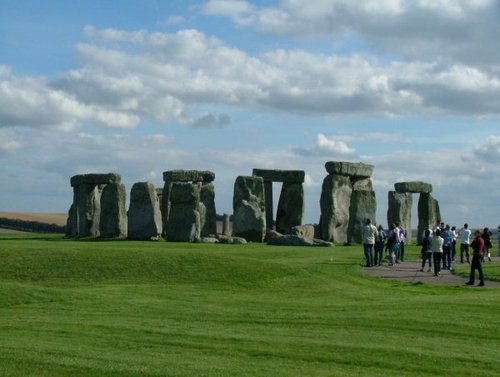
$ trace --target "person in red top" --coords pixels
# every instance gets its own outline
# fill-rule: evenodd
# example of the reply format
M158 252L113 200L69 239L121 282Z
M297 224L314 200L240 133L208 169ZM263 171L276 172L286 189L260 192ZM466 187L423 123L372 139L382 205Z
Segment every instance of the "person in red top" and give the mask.
M485 247L484 241L479 230L475 231L475 237L471 244L473 251L473 256L471 264L471 268L469 280L465 285L474 285L475 275L475 269L477 269L479 274L480 283L477 285L484 286L484 280L482 264Z

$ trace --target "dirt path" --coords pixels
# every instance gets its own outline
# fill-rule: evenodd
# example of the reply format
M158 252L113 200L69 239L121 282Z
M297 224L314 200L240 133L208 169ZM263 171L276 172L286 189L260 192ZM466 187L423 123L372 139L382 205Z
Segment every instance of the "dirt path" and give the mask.
M467 288L500 288L500 282L488 281L486 275L485 287L477 287L478 281L477 279L474 287L468 287L464 285L469 279L458 276L447 270L443 270L439 276L435 277L433 272L427 272L427 268L422 272L419 271L421 267L421 261L405 261L405 262L391 266L385 265L378 267L364 268L364 272L370 275L385 278L411 282L418 282L426 284L432 284L458 286L463 286ZM484 262L487 263L500 263L500 257L492 257L493 262ZM478 275L476 270L476 280Z

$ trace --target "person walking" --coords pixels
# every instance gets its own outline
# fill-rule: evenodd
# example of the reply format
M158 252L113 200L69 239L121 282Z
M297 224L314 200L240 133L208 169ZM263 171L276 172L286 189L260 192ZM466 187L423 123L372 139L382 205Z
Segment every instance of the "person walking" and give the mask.
M447 224L444 231L443 231L442 235L441 235L444 241L443 244L443 258L442 262L443 266L443 269L447 269L450 270L452 269L451 265L452 261L452 250L453 234L450 228L450 225Z
M475 237L471 244L473 251L473 255L472 260L469 280L465 285L474 285L475 277L475 271L477 268L479 275L479 279L480 281L479 286L484 286L484 277L482 265L483 258L485 246L484 241L481 236L479 229L475 233Z
M431 241L431 245L434 267L434 276L439 276L441 267L441 262L443 251L443 243L444 241L442 237L441 238L441 233L440 229L436 229L434 233L435 233Z
M428 262L429 267L427 272L431 272L432 267L432 263L431 258L432 260L431 238L430 235L431 231L427 229L424 234L424 237L422 241L421 253L422 259L422 265L420 271L424 273L425 266L427 260Z
M362 234L364 250L364 254L366 259L366 267L374 267L373 249L377 236L378 232L376 227L372 224L370 219L366 219L365 224L362 230Z
M393 266L396 262L396 258L397 254L399 251L399 235L398 230L395 224L393 223L389 225L389 232L388 234L386 246L389 252L390 260L389 266Z
M374 262L375 266L381 266L382 264L383 256L385 241L387 237L387 236L382 226L383 225L379 225L377 231L378 235L375 243L374 250Z
M483 239L485 246L485 248L484 255L488 257L489 262L492 262L490 250L492 248L491 237L491 232L490 232L488 227L485 227L481 236Z
M456 250L456 240L458 236L457 232L456 231L456 227L452 225L451 230L453 236L452 247L452 260L453 264L455 262Z
M461 259L460 263L464 263L464 253L466 256L467 263L470 263L469 258L469 249L471 232L468 228L468 224L466 223L465 223L459 234L460 236L461 246L460 244Z

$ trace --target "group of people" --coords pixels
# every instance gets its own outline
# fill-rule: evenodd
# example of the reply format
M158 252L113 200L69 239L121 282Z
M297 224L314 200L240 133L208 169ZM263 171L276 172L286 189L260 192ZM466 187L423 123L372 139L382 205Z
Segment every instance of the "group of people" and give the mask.
M470 263L471 269L469 280L466 284L473 285L475 280L475 269L479 274L479 286L484 286L484 277L482 264L486 256L491 262L491 233L487 227L482 231L476 230L473 238L467 222L458 233L456 227L444 224L444 222L438 221L434 229L428 229L424 231L421 248L421 255L422 259L420 272L424 271L426 264L428 265L428 272L432 272L432 268L434 264L434 276L439 276L442 269L451 271L455 258L458 238L460 242L460 263ZM387 235L381 224L377 227L371 223L371 219L366 219L362 232L364 251L366 262L366 267L381 266L384 255L384 250L388 251L390 266L402 262L404 258L404 249L407 236L406 230L398 223L390 224ZM472 262L469 253L472 248Z
M366 219L362 230L362 234L364 249L364 253L366 261L366 267L381 266L384 256L384 250L388 251L390 260L390 265L400 263L404 260L405 246L407 235L406 231L399 223L390 224L388 233L386 233L382 225L376 226L372 224L370 219Z

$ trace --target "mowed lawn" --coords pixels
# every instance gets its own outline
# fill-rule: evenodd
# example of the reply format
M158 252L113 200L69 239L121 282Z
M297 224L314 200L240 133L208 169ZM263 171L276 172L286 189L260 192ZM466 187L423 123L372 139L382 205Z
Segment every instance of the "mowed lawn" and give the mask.
M366 276L362 269L362 251L360 246L325 248L275 247L262 244L234 245L213 245L160 242L109 241L105 242L66 240L59 236L13 235L0 234L0 376L437 376L500 376L500 290L414 284ZM489 264L486 271L491 275L500 274L496 264ZM418 249L414 245L407 253L417 259Z

